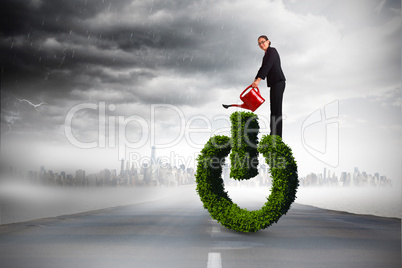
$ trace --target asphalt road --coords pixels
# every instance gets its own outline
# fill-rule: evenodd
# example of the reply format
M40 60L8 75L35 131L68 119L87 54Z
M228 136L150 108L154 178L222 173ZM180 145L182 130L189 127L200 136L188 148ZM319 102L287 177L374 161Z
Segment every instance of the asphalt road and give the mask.
M226 229L212 219L193 190L179 191L176 195L155 201L76 214L0 226L0 267L83 267L87 268L94 267L200 267L204 268L229 267L321 267L377 267L401 267L401 219L396 219L357 215L320 209L302 205L294 204L289 212L271 227L252 234L239 233Z

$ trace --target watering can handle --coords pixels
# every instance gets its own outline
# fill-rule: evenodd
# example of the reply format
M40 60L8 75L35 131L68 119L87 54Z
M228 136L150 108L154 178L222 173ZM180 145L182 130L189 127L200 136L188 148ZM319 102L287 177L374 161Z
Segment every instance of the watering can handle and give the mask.
M243 95L248 89L252 87L252 85L249 86L245 89L243 91L240 95L240 96L244 96ZM259 88L257 87L251 89L256 89L257 92L259 92Z

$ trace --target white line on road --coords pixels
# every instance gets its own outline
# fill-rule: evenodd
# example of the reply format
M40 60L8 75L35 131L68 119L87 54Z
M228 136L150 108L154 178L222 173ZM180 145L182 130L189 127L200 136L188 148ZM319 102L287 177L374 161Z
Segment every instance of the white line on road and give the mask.
M221 255L222 254L218 253L209 252L208 255L208 263L207 268L222 268L221 259Z

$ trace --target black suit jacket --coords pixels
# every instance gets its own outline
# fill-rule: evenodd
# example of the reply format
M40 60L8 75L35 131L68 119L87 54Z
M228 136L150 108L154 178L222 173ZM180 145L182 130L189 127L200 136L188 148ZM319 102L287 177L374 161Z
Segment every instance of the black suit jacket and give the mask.
M262 64L255 78L260 78L264 80L267 78L267 86L270 87L277 83L278 82L282 81L286 81L286 80L281 67L281 64L279 55L276 49L272 47L268 47L263 58Z

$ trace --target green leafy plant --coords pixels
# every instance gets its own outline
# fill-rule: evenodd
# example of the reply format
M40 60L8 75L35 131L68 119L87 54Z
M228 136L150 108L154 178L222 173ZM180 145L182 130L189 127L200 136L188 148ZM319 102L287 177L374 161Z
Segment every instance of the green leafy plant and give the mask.
M204 208L208 210L212 218L216 220L227 228L240 232L254 232L268 227L279 220L282 215L286 214L295 199L298 186L297 166L290 147L283 143L281 138L278 136L265 135L259 143L255 138L256 151L260 153L264 156L273 180L271 192L267 199L267 201L261 209L252 211L240 208L237 204L233 203L224 187L224 183L222 177L222 168L225 163L225 159L233 149L234 140L226 136L212 136L205 145L197 159L198 160L196 178L197 186L196 190L203 204ZM252 128L251 132L242 132L244 136L258 129L258 123L250 123L258 118L253 113L237 112L241 114L231 115L232 126L240 122L243 129ZM238 150L245 152L244 156L251 161L255 156L255 152L246 146L252 147L253 142L244 146L237 147L234 151ZM255 171L244 173L243 167L235 166L231 173L236 174L239 180L242 175L249 179L250 174L254 174ZM235 132L239 129L238 124L237 127L232 127L232 137L239 138ZM250 137L240 136L240 140L252 139L254 134ZM246 124L251 117L255 117L250 121L249 125ZM240 117L240 121L232 122Z
M231 115L231 132L232 136L231 141L232 151L230 155L231 167L230 177L237 180L246 180L256 176L258 172L257 168L258 164L258 152L257 148L258 142L258 137L257 137L259 130L258 117L254 114L250 112L236 112Z

